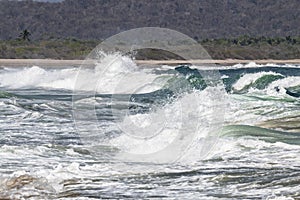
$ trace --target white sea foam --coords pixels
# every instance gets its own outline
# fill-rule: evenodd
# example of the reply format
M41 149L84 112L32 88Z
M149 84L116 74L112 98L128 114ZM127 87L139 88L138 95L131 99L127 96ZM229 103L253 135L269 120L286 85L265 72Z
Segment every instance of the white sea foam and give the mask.
M5 68L0 74L0 86L3 87L15 89L20 88L38 88L61 89L73 90L73 89L89 91L93 91L101 93L144 93L154 91L159 89L166 83L158 82L153 82L158 76L154 74L146 72L147 71L137 67L133 60L125 56L121 56L118 54L111 54L103 57L96 65L94 69L89 69L82 67L80 70L75 68L59 69L45 69L38 66L29 67L18 69Z
M83 69L81 69L77 77L75 89L80 90L85 90L96 91L100 93L107 93L111 94L118 93L126 93L130 94L135 93L142 93L151 92L160 89L164 83L155 83L154 81L158 76L140 68L129 58L125 56L122 56L116 53L117 54L108 55L106 56L98 62L94 70L88 72Z
M160 159L167 161L168 162L169 157L172 160L180 158L184 154L186 159L190 161L200 159L206 156L216 141L215 139L216 135L209 135L222 126L222 113L225 110L222 110L224 102L220 102L215 99L214 95L222 95L221 92L217 93L211 88L207 88L202 91L195 91L177 99L173 102L159 109L149 113L141 114L130 116L126 116L122 122L118 124L120 128L124 133L118 137L111 140L111 145L115 146L124 152L136 155L144 155L149 157L153 156L152 153L162 152L161 154L154 158L156 162ZM169 155L164 152L166 148L173 148L173 151ZM180 143L188 146L182 147L178 145L176 140L180 140ZM196 151L196 156L191 159L187 159L193 154L194 156ZM179 153L175 148L180 148L180 154L176 155L176 153ZM209 140L210 137L214 137L214 140ZM125 160L127 155L122 154L119 156L125 156ZM137 159L142 159L141 157L137 156ZM212 145L209 147L206 145ZM135 160L139 161L143 160Z
M240 64L228 65L224 66L220 65L206 66L193 66L190 68L207 69L215 69L219 70L226 69L236 69L251 68L255 68L272 67L276 67L293 68L300 68L300 65L298 64L276 64L272 63L262 64L258 64L254 62L250 62L245 64L238 63Z
M37 88L41 87L50 88L54 88L69 89L69 90L73 89L74 83L76 76L77 70L72 68L66 69L56 69L48 70L41 68L37 66L32 67L19 69L17 70L5 70L0 73L0 86L14 89L19 88Z
M297 171L300 162L299 157L300 149L298 145L287 144L279 141L272 142L266 142L263 137L251 137L247 135L235 138L225 137L212 137L211 130L218 121L221 112L217 109L219 101L212 101L217 96L209 96L215 92L207 88L202 91L196 91L185 95L149 112L126 116L119 124L121 130L133 132L118 135L109 141L111 145L131 154L147 154L155 152L169 145L178 138L183 142L190 133L195 133L194 137L179 156L184 155L180 158L181 172L176 162L171 165L163 165L114 163L109 159L104 161L95 159L89 152L82 153L75 148L85 148L80 145L32 145L26 142L26 138L36 138L47 131L48 136L52 137L72 131L72 124L60 123L58 115L51 116L51 120L36 120L41 113L36 111L27 110L20 106L20 101L2 99L0 102L1 112L6 113L1 116L1 128L2 132L0 139L5 144L0 145L0 164L1 168L0 181L0 198L9 197L13 199L26 199L26 196L38 199L45 198L46 193L52 195L49 199L65 198L83 199L75 195L98 195L104 198L120 198L126 196L130 198L142 198L144 194L155 196L164 195L168 198L190 199L198 195L203 195L202 199L214 199L216 195L223 195L227 198L237 197L259 199L267 196L271 199L291 199L290 194L298 194L299 186L294 184L299 178ZM83 76L82 89L103 92L129 92L140 93L153 91L164 85L168 77L164 78L144 71L136 67L134 63L126 58L120 58L106 71L101 68L104 64L99 63L95 69L82 69ZM232 99L231 104L228 108L228 123L255 125L263 121L285 116L298 114L297 104L290 102L267 100L263 98L253 98L249 95L228 94ZM0 82L2 87L15 88L32 88L36 87L73 89L76 82L77 69L45 69L35 66L30 68L15 69L7 68L0 73ZM297 77L289 77L272 82L266 90L274 91L274 86L287 87L299 85L300 81ZM24 175L30 181L15 181L18 187L12 188L7 188L7 182ZM5 141L13 141L16 135L21 135L20 139L24 138L24 144L9 145ZM39 105L48 110L53 110L50 103L41 104L30 100L30 106ZM272 177L273 170L283 173L280 179ZM81 99L89 104L97 103L95 98ZM26 124L25 118L28 114L30 121L30 129ZM153 135L153 128L157 128L159 135ZM130 82L128 90L122 85L127 82ZM193 132L195 123L198 122L197 132ZM104 125L111 127L112 122L106 121ZM259 185L255 183L269 181L267 184ZM250 80L255 81L259 75L255 75ZM249 182L249 173L254 180ZM220 192L220 184L225 185ZM247 84L246 79L240 86ZM153 119L159 123L153 124ZM295 177L288 177L291 173ZM271 196L274 190L276 195ZM206 141L209 147L205 146Z
M273 88L277 86L284 88L299 86L300 86L300 77L298 76L291 76L281 79L275 81L270 84L268 88Z
M99 60L94 69L89 69L82 67L80 70L75 68L53 69L47 69L37 66L16 69L12 68L4 68L0 75L0 87L13 88L11 89L24 88L39 88L62 89L73 90L74 88L79 90L92 91L103 93L148 93L162 88L166 83L167 79L163 82L158 82L156 81L159 76L152 73L147 69L140 68L128 57L117 54L106 55ZM238 90L249 84L262 76L266 74L278 74L273 72L259 72L261 73L247 74L240 78L237 83L235 83L233 87ZM270 64L262 65L251 62L247 64L239 64L231 66L214 66L214 69L227 69L267 67L300 67L297 65L282 65ZM175 67L163 65L159 69L171 69ZM191 68L199 68L196 66L191 66ZM206 67L202 65L201 69L205 69ZM225 78L226 76L221 77Z
M290 76L285 78L277 80L271 83L270 84L265 90L265 93L270 96L276 96L286 97L290 96L286 94L286 88L298 86L300 86L300 77L294 76ZM276 89L276 90L274 89L275 87Z
M226 69L231 69L248 68L253 68L270 67L276 67L293 68L299 68L300 66L300 65L296 64L278 64L272 63L262 64L258 64L254 62L250 62L246 64L236 64L232 66L222 66Z
M245 86L249 85L254 82L258 79L266 75L280 75L280 74L273 72L260 72L256 73L246 74L239 78L239 79L235 84L234 83L232 87L236 90L240 90L244 88Z

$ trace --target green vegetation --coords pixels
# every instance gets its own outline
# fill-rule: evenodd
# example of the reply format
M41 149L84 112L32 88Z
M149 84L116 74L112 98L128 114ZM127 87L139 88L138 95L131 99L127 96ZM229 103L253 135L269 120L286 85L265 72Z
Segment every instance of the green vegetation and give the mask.
M289 36L285 37L267 37L263 36L259 37L252 37L245 35L234 38L207 39L200 42L203 46L210 54L214 59L224 59L228 58L239 59L300 59L300 36L294 37Z
M30 42L26 40L16 40L0 41L0 58L24 58L22 59L30 58L35 59L39 58L44 59L44 58L59 59L84 59L87 54L100 42L98 41L82 41L70 38L72 39L57 39L34 41Z
M199 42L206 49L213 59L225 59L229 58L236 59L300 59L300 37L278 37L274 38L268 37L259 37L241 36L236 38L230 38L208 39ZM22 40L18 39L14 40L0 41L0 58L41 58L64 59L84 59L92 49L94 49L101 41L93 40L79 40L74 38L62 39L57 39L53 38L47 40L29 41L26 39ZM137 52L135 57L138 59L178 59L177 56L169 52L162 52L155 50L148 49Z

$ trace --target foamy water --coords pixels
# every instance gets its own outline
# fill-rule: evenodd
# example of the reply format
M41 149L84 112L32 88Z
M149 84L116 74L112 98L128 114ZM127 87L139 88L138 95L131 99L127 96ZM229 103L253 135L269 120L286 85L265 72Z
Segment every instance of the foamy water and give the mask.
M83 69L66 68L60 69L44 69L38 66L15 69L7 68L0 69L0 131L0 199L101 199L105 198L122 199L126 198L135 199L162 198L173 199L299 199L300 162L299 103L300 70L298 66L257 65L253 63L221 68L219 72L224 85L207 85L200 74L188 67L179 67L164 66L160 68L140 69L130 58L111 55L98 62L95 68ZM73 89L78 89L78 94Z

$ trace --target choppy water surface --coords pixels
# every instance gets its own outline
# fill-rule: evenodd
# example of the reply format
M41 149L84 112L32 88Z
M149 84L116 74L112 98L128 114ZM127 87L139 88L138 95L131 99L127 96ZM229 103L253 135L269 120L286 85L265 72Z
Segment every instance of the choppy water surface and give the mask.
M217 142L204 159L196 149L201 145L194 142L187 152L174 163L124 162L113 158L119 148L133 148L130 140L126 139L123 132L115 126L116 122L127 128L128 119L122 114L124 109L129 111L130 119L142 126L147 126L147 116L154 114L159 115L160 110L169 111L176 117L176 102L180 99L185 105L190 105L197 100L205 102L211 88L204 83L200 73L191 66L178 66L173 70L166 66L154 68L139 69L139 73L135 74L137 69L132 62L125 59L126 67L122 70L130 73L132 79L153 83L133 93L131 85L123 87L118 79L119 75L111 71L109 76L101 77L101 81L95 89L95 96L79 99L88 104L93 103L98 124L97 133L101 135L100 145L94 147L81 138L85 133L79 132L74 121L74 101L73 90L76 79L77 69L72 68L56 69L44 69L37 66L15 69L3 67L0 72L0 199L86 199L109 198L119 199L130 198L138 199L149 198L184 199L300 199L300 67L296 65L257 65L253 63L218 68L225 88L227 101L223 127L214 133L204 134L205 128L199 130L202 138L217 134ZM180 121L175 117L170 119L174 126L168 127L167 137L171 137L178 124L193 123L193 114L198 108L193 111L186 109L182 111ZM81 84L83 91L98 80L97 69L86 69L86 82ZM80 125L88 127L92 123L92 120L79 121ZM114 83L114 96L110 94L111 89L107 83ZM201 113L205 113L206 104L202 104ZM89 129L88 134L93 134L93 129ZM92 152L91 148L98 148ZM203 70L207 70L204 65Z

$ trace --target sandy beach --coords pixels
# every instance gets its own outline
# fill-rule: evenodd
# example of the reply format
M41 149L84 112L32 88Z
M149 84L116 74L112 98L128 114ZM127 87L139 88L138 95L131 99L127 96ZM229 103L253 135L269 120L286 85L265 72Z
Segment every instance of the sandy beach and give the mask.
M239 63L243 64L247 63L254 62L258 64L266 64L270 63L277 64L300 64L300 59L286 60L274 60L270 59L262 60L249 60L229 59L224 60L136 60L135 62L139 65L159 65L164 64L169 65L184 64L188 63L193 64L213 64L226 65L239 64ZM0 59L0 66L11 67L15 67L34 66L34 65L42 67L53 67L74 66L72 67L86 66L90 65L96 61L92 60L64 60L42 59Z

